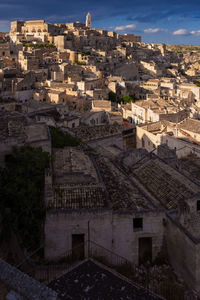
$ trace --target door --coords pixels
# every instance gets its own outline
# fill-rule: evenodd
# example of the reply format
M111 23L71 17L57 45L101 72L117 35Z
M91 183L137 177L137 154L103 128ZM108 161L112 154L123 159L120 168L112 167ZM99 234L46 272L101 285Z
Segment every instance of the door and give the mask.
M147 261L151 262L152 260L152 238L150 237L145 237L143 238L139 238L139 264L143 264L147 262Z
M73 259L80 260L84 259L84 234L73 234L72 237L72 253Z

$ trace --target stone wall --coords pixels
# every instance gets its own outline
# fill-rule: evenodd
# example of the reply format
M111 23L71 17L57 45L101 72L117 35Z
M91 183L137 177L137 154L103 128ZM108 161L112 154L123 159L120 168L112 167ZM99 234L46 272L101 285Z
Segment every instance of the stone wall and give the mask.
M90 239L95 242L109 249L111 248L112 235L111 226L112 217L111 216L111 211L91 212L83 210L82 212L62 211L58 211L53 212L49 211L46 215L45 230L45 255L46 259L55 259L62 256L66 255L67 251L72 250L72 234L85 234L85 241L88 240L88 221L90 221Z
M6 98L13 98L18 102L25 102L32 99L33 97L33 90L27 90L23 91L19 91L13 92L9 91L3 92L1 93L1 97Z
M174 149L176 150L176 154L179 159L188 155L192 153L195 153L199 158L200 156L200 146L198 145L179 138L174 137L167 134L154 134L150 132L145 128L137 126L137 133L136 142L137 148L142 148L143 145L142 140L144 141L144 148L149 152L153 150L162 144L167 144L170 149ZM157 148L154 153L156 154L157 152Z
M152 238L152 252L153 256L152 259L154 260L160 250L161 250L163 237L163 227L162 225L163 213L153 212L148 212L144 213L135 213L129 214L131 213L123 214L116 213L113 215L112 232L112 238L113 242L112 247L112 251L116 253L137 264L138 264L139 260L139 238L150 237ZM143 230L138 231L134 231L133 226L133 218L143 218Z
M177 273L181 276L191 289L200 290L200 273L199 269L200 259L200 244L191 239L185 232L183 228L174 221L173 217L168 216L167 220L167 224L165 230L167 241L167 246L169 257L170 262Z
M62 256L72 249L72 234L84 234L86 242L88 239L88 220L89 224L90 240L119 255L120 255L137 264L138 262L138 241L140 237L152 237L152 246L153 260L161 248L163 236L163 228L162 224L163 214L162 212L147 212L135 213L131 212L123 213L112 212L112 210L104 210L88 211L84 210L77 212L79 211L49 211L46 216L45 231L45 253L46 259L55 259ZM134 231L133 226L133 217L143 217L143 229L139 231Z

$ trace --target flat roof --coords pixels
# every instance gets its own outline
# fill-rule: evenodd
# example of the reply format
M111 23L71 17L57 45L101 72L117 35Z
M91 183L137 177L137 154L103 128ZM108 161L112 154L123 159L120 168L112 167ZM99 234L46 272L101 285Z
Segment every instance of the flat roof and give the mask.
M38 123L37 124L33 124L25 126L25 132L27 136L27 142L34 142L42 140L48 140L49 138L48 130L46 124Z

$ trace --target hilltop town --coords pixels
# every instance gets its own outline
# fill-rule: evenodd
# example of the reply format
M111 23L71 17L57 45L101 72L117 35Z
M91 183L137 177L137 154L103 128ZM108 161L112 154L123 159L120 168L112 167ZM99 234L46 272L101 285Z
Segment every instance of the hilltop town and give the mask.
M163 44L149 44L142 42L142 38L133 34L120 34L102 29L93 29L91 16L88 12L85 24L79 22L60 24L50 24L43 20L19 21L11 22L10 34L0 33L0 199L0 299L162 299L177 300L186 299L195 300L200 298L200 235L199 231L200 217L200 48L189 46L170 46Z

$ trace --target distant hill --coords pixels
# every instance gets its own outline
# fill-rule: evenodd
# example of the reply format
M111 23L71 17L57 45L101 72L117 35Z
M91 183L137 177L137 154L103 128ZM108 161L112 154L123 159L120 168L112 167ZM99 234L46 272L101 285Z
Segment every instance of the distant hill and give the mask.
M184 45L167 45L166 48L167 46L167 50L173 51L179 53L197 52L200 52L200 46Z

